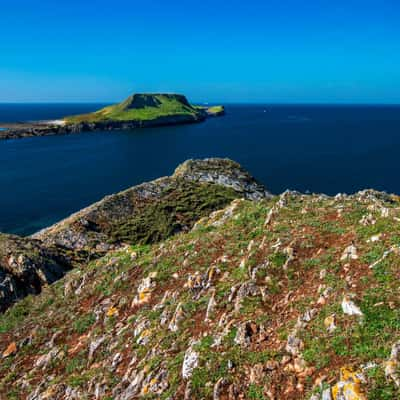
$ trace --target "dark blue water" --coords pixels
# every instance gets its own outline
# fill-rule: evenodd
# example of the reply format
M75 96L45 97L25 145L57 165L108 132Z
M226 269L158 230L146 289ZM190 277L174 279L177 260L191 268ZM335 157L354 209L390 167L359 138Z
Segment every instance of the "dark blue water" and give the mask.
M278 193L288 188L333 194L340 192L351 192L368 187L400 193L400 166L399 161L400 135L400 107L294 106L229 105L225 117L212 119L200 124L109 133L85 133L77 135L34 138L6 141L0 141L0 231L27 234L34 232L57 221L106 195L136 184L171 173L178 164L188 158L219 156L237 160L272 191ZM0 121L9 121L59 118L64 115L92 111L100 106L93 105L0 105Z

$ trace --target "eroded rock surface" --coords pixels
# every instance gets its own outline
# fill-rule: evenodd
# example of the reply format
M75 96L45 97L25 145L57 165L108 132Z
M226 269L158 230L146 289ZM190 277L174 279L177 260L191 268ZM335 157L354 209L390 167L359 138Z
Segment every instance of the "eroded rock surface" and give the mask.
M65 253L54 247L46 247L38 240L18 237L13 235L0 234L0 311L4 311L7 307L15 301L29 294L35 294L39 293L44 285L50 284L61 278L70 269L72 265L71 261Z

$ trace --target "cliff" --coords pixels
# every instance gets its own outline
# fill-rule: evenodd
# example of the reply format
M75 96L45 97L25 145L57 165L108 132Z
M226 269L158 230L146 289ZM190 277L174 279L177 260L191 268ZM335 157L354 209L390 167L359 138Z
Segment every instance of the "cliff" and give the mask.
M210 214L207 208L204 216L172 236L158 236L159 243L142 237L141 244L122 245L107 252L104 256L82 264L36 296L28 296L0 316L0 345L4 353L0 365L0 394L6 399L115 399L193 399L234 400L239 399L376 400L399 399L400 317L399 275L400 267L400 197L368 190L351 195L307 195L288 191L279 196L270 196L236 164L220 160L189 161L175 171L173 179L196 185L217 185L229 190L225 205ZM83 218L84 237L91 237L85 221L99 221L101 216L120 215L122 209L132 212L126 193L115 199L121 206L108 208L106 199L55 227L36 235L47 245L53 231L55 236ZM133 192L150 200L156 191L153 184ZM178 205L170 214L177 215L182 208ZM231 201L231 190L235 190L237 198ZM163 178L159 182L168 187L169 183Z

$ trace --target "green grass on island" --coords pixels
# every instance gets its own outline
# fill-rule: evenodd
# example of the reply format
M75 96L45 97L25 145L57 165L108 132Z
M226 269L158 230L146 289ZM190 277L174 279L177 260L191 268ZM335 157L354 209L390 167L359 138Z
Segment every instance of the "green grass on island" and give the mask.
M92 113L66 117L64 120L68 123L97 122L118 121L150 121L162 117L186 116L196 118L201 117L203 112L207 110L193 106L189 103L185 96L176 94L133 94L124 101L118 104L108 106Z
M224 106L218 105L217 106L213 106L208 108L207 111L210 113L219 113L224 112Z

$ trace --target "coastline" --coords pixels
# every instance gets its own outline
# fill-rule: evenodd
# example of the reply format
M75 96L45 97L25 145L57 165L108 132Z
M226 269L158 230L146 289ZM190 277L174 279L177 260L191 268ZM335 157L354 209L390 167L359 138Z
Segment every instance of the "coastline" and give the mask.
M205 121L208 118L224 116L225 112L224 107L217 112L213 112L212 108L207 108L195 115L183 114L179 114L167 116L162 116L149 120L140 120L122 121L114 120L94 122L67 123L62 120L39 121L29 122L22 122L0 123L0 140L15 139L20 139L30 137L34 137L58 135L73 134L84 132L109 131L116 131L155 127L197 123Z

